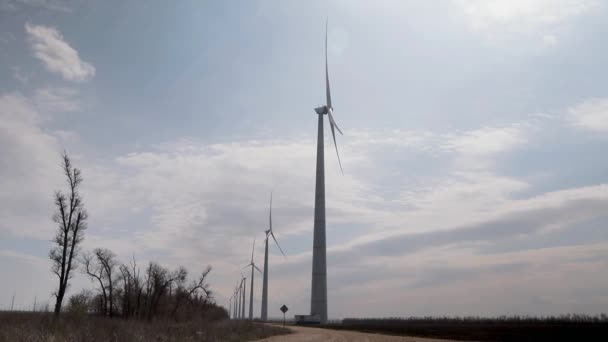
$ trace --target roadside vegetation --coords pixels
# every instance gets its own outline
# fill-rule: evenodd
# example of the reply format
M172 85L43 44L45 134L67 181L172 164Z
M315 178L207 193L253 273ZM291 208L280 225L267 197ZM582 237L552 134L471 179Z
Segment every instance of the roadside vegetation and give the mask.
M167 318L148 320L133 319L125 320L86 314L63 314L57 320L52 313L38 312L0 312L0 342L13 342L28 341L35 342L66 341L117 342L146 341L170 342L185 341L248 341L265 338L275 335L289 333L287 329L244 321L240 321L224 319L194 318L189 320L177 321Z

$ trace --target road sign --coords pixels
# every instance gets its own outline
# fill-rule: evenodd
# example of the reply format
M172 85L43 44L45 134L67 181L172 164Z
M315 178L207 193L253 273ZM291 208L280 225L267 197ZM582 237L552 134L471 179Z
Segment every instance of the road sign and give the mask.
M283 324L283 328L285 325L285 314L288 310L288 307L285 305L281 305L283 306L279 309L283 312L284 317Z

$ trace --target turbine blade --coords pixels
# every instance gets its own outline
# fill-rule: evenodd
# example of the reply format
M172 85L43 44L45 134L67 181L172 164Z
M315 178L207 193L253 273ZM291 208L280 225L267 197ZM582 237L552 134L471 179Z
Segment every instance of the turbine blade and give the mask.
M286 257L279 244L272 231L271 233L270 233L273 238L273 239L280 250L284 257Z
M269 228L271 232L272 230L272 193L271 191L270 202L269 219Z
M339 163L341 172L343 175L343 170L341 164L341 162L337 146L335 135L334 127L335 127L331 119L330 120L330 125L333 139Z
M253 246L252 248L251 263L253 263L253 259L254 253L255 243L256 239L254 238Z
M260 270L262 269L260 269L255 265L253 265L254 268L258 270L262 275L264 273Z
M326 22L326 27L325 48L325 57L326 77L326 104L329 110L330 109L332 108L330 89L330 86L328 72L328 55L327 51L328 33L328 19Z
M343 133L337 125L337 124L334 119L332 113L332 111L329 111L328 116L331 124L333 124L340 134L343 135Z

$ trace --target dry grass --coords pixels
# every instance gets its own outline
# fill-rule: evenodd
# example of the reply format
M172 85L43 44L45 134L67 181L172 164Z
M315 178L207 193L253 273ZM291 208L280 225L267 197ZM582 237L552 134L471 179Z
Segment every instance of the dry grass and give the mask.
M175 322L164 320L154 320L150 322L137 320L110 319L106 317L62 315L59 320L55 320L51 314L37 313L0 312L0 341L29 341L33 342L44 341L72 341L76 342L85 341L110 341L114 342L131 341L248 341L276 335L290 333L287 329L252 323L245 321L233 321L229 320L211 321L194 320L187 322Z

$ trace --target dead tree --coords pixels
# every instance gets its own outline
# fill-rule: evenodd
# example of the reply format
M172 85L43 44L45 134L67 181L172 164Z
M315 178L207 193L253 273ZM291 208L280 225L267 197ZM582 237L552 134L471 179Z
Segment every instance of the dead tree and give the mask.
M101 305L101 312L104 316L108 311L108 297L106 288L106 284L104 283L105 275L104 277L105 270L103 266L98 262L95 256L89 253L84 253L83 258L84 272L94 281L96 280L99 284L101 295L102 302Z
M115 268L117 264L114 253L107 249L96 248L92 254L87 253L83 257L84 272L93 280L98 282L101 289L103 314L112 317L114 316L114 290L116 287L115 280Z
M55 293L56 301L54 312L57 317L60 313L64 296L69 285L69 281L72 275L71 272L76 266L73 262L79 251L79 247L84 238L84 232L86 229L86 221L88 216L85 210L81 195L79 193L79 187L83 180L80 170L73 166L66 152L62 155L62 165L68 186L67 194L60 191L55 192L54 197L54 202L56 210L53 216L53 221L58 224L58 229L56 235L52 241L54 245L49 252L49 256L52 262L52 271L59 279L59 286Z
M121 308L123 317L127 318L131 316L135 315L139 312L139 308L142 290L141 287L139 273L134 255L131 262L129 265L123 264L119 266L119 270L121 273L121 279L123 283L123 289L122 306Z
M191 285L187 289L180 286L176 292L175 304L172 313L173 317L177 318L176 314L182 301L182 299L186 299L190 301L194 298L199 298L198 294L199 291L203 292L205 300L211 297L211 290L209 289L209 285L206 281L207 276L211 271L211 266L207 266L207 267L196 281L193 281Z
M146 272L146 294L147 314L147 318L150 319L157 314L160 301L161 298L171 284L182 284L187 275L187 270L182 267L175 271L170 273L167 269L155 263L151 262Z
M102 249L98 248L94 250L94 253L100 266L103 268L106 281L106 288L108 293L109 311L109 316L112 317L114 316L114 300L113 296L115 285L114 269L117 264L114 253L108 249Z

